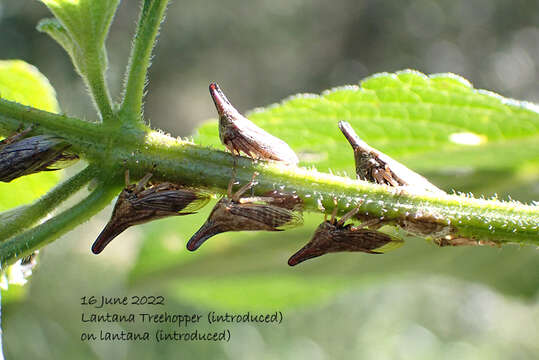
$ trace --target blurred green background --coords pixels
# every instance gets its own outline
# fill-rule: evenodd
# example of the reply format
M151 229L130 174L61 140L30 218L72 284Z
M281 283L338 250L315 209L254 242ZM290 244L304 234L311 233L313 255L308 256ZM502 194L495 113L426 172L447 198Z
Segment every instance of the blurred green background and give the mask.
M110 215L111 206L94 219L42 250L39 267L25 288L14 286L3 297L2 320L5 359L140 359L163 358L234 359L340 359L344 358L409 359L453 358L466 359L536 359L539 355L539 257L535 248L438 248L419 239L408 239L405 247L385 255L347 254L330 255L289 269L285 262L311 235L321 216L309 216L304 227L279 234L260 233L218 235L192 255L183 248L189 236L201 225L211 209L211 205L195 216L163 220L127 230L99 256L91 255L90 246ZM318 93L329 88L355 82L373 73L411 68L427 73L454 72L467 78L476 86L515 98L539 103L539 2L529 0L515 1L322 1L289 0L241 1L172 1L155 52L145 106L145 119L176 136L189 136L201 122L216 115L206 89L209 81L218 81L241 112L273 103L298 92ZM205 313L212 310L238 313L283 311L285 321L280 325L199 326L199 330L229 328L233 336L229 343L184 343L80 342L80 332L122 329L117 325L81 325L81 296L163 295L167 299L165 308L143 307L146 312ZM45 35L34 30L39 19L51 16L38 1L0 1L0 59L20 58L36 66L53 83L63 112L91 119L96 116L82 84L62 49ZM539 199L538 168L475 173L466 167L457 172L428 174L435 184L447 189L506 197L528 202ZM108 43L110 65L109 82L117 97L139 8L137 0L123 1L113 23ZM140 307L110 307L111 312L141 312ZM126 330L153 331L153 326L126 326Z

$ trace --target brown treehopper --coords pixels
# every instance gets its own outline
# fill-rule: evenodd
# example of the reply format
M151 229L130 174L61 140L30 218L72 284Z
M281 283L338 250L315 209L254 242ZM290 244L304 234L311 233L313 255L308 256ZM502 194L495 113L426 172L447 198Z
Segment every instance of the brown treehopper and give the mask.
M401 186L435 192L444 192L438 188L422 176L411 170L402 164L370 146L360 139L348 122L340 121L338 126L349 142L353 149L355 158L356 172L359 179L367 181L396 187Z
M251 158L268 160L281 161L289 164L296 165L299 161L297 156L287 143L263 130L238 112L229 101L216 83L210 83L209 90L219 115L219 134L221 141L230 152L239 155L241 151Z
M302 224L303 219L300 213L291 210L285 207L271 205L272 197L252 197L240 198L244 193L255 185L254 179L257 174L255 173L252 180L241 188L234 194L232 194L232 188L234 180L229 183L227 195L218 202L213 209L204 225L193 235L187 244L187 249L193 251L197 249L208 239L217 234L230 231L255 231L259 230L272 231L279 231Z
M19 177L43 171L51 171L58 170L69 165L74 161L78 160L78 156L65 151L72 146L59 137L51 135L39 135L17 140L13 140L20 138L19 133L15 135L4 140L0 147L0 181L9 182Z
M319 225L310 241L302 248L289 258L288 265L294 266L306 260L310 259L334 252L363 252L371 254L381 254L382 252L373 251L392 242L398 243L399 242L388 235L381 232L361 227L352 226L351 224L345 225L345 222L357 214L359 207L357 207L346 214L337 222L336 215L337 208L336 206L329 221L326 218L323 223Z
M152 174L148 174L144 177L135 185L129 183L129 179L128 172L126 172L126 186L120 194L113 210L111 218L92 246L92 253L98 254L116 237L125 230L134 225L145 223L162 218L172 216L178 216L192 214L197 210L206 205L210 198L209 194L196 190L184 188L176 184L165 182L152 185L148 187L146 186Z

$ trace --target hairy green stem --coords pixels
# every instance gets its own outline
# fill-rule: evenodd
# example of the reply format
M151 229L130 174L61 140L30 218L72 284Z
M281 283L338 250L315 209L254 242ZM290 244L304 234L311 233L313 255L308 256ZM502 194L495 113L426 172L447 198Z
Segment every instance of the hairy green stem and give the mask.
M83 204L78 213L64 212L54 219L9 240L0 247L0 259L12 259L22 254L21 249L28 249L24 254L52 240L86 219L108 203L120 188L124 169L129 169L133 179L139 178L152 171L155 180L165 180L196 187L204 187L221 194L225 192L232 174L235 158L229 153L178 140L146 128L131 128L132 134L126 137L123 129L92 125L77 120L43 112L0 100L0 135L7 135L8 130L20 125L39 124L42 131L60 134L86 157L90 164L98 164L103 170L98 177L105 181L116 181L118 185L112 192L107 187L107 199L102 201L91 201L91 212L81 211L87 207ZM491 240L503 243L508 242L539 245L539 207L525 205L515 202L476 199L454 195L436 194L411 194L397 189L277 163L258 162L241 156L236 162L236 179L242 184L248 182L255 171L259 173L254 193L259 196L272 189L296 193L303 199L305 211L332 213L335 198L338 202L339 215L360 204L360 214L387 220L431 220L452 226L458 235L471 237L477 240ZM90 196L84 203L96 198L96 194ZM52 120L69 119L64 122ZM13 119L17 119L19 124L13 123ZM28 113L33 116L22 116Z
M112 102L106 82L105 77L104 69L102 69L103 65L98 61L89 61L87 64L87 73L85 79L93 100L101 116L102 121L106 123L114 119L112 107ZM99 59L99 55L97 49L94 54L89 55L89 58L94 59Z
M62 137L71 139L75 138L79 139L78 143L85 142L94 146L98 143L104 132L99 124L82 121L79 119L45 111L4 99L0 98L0 127L1 135L8 136L21 128L21 124L24 128L32 126L32 134L53 134Z
M0 244L0 267L2 268L13 263L18 259L28 255L46 244L51 242L68 232L94 215L111 202L111 200L118 194L119 184L102 183L87 197L74 206L66 210L49 220L35 227Z
M454 227L459 235L472 237L479 240L492 240L502 242L515 242L539 245L539 207L525 205L515 202L503 202L496 200L484 200L445 194L412 194L396 189L358 180L354 180L310 170L273 163L255 162L245 157L237 160L237 172L236 177L242 184L248 182L255 171L259 173L258 184L253 191L257 195L261 195L270 190L276 189L288 192L295 192L302 198L306 211L331 213L334 207L334 198L338 201L339 214L343 214L361 203L360 214L391 220L435 220ZM169 145L163 136L150 133L145 144L134 157L130 153L119 151L114 153L116 163L122 163L129 168L138 171L141 177L145 171L152 171L156 179L165 179L193 186L204 186L221 193L225 191L232 173L234 160L231 154L192 144L178 142L174 145Z
M112 107L112 102L105 78L108 60L104 42L107 35L114 12L120 0L103 3L88 1L58 1L42 0L51 11L60 24L54 25L51 21L41 22L37 28L47 33L59 43L68 53L72 59L74 65L85 83L103 122L108 122L114 119L114 113ZM108 8L103 8L104 4Z
M168 0L153 0L155 1L144 0L143 5L138 24L127 69L123 101L120 110L122 120L132 122L140 121L142 114L142 104L146 82L148 69L150 65L151 55L159 29L161 22L163 21Z
M0 241L4 241L27 228L31 227L38 221L43 218L63 202L84 186L95 176L97 170L93 166L89 166L77 174L58 185L53 189L30 205L25 205L18 207L0 215Z

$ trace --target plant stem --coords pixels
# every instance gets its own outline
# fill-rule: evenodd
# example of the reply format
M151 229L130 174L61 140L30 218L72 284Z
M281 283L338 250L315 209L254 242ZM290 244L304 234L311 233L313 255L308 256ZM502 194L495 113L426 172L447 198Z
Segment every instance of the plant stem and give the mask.
M334 207L333 200L337 198L340 215L361 203L360 214L388 220L432 219L455 228L457 234L479 240L490 240L502 243L517 243L539 245L538 227L539 221L539 207L524 205L517 202L503 202L496 200L485 200L446 194L410 194L401 190L370 183L277 163L258 162L240 156L236 161L237 170L236 179L243 184L249 181L255 171L259 173L254 194L261 195L270 190L277 189L287 192L295 192L303 199L305 211L331 213ZM25 115L29 108L0 100L0 129L13 129L21 124L45 124L43 129L62 136L77 149L87 156L90 163L99 163L103 169L101 178L121 184L123 171L129 169L134 180L151 171L154 175L153 179L171 181L188 186L209 188L216 193L225 193L234 165L234 157L229 153L178 140L149 129L134 129L132 134L125 136L121 129L110 135L107 127L83 123L73 119L34 110L29 111L31 119L16 112L22 109ZM53 240L53 235L66 233L62 226L67 224L70 229L88 217L62 213L59 220L43 224L28 232L11 239L0 247L0 259L10 259L26 247L16 241L28 242L31 238L33 248ZM98 204L104 207L115 194L107 193L107 201L92 201L92 214L98 211ZM33 238L33 230L42 236ZM20 123L13 123L13 118L20 119ZM95 128L95 133L88 133ZM8 256L3 251L10 251ZM90 195L90 199L98 195Z
M9 135L20 129L22 124L24 127L33 126L32 134L53 134L67 139L77 137L80 141L90 143L94 146L102 139L103 133L99 124L83 121L79 119L45 111L4 99L0 98L0 132L4 135Z
M126 74L126 84L124 90L124 96L120 111L122 120L131 122L142 121L142 104L148 69L150 65L151 55L159 29L161 22L163 21L168 0L153 0L155 1L144 0L143 6L140 16Z
M41 247L68 232L94 215L111 202L112 199L117 195L120 185L108 183L101 183L90 195L74 206L64 211L53 218L35 227L0 244L0 267L2 268L15 262L17 259L30 254Z
M0 241L3 241L28 228L44 217L90 181L95 176L96 170L93 166L89 166L80 172L57 186L42 197L30 205L24 205L11 210L5 213L1 214L0 221Z
M539 207L523 205L517 202L503 202L496 200L484 200L446 194L412 194L396 189L358 180L354 180L310 170L273 163L256 162L246 158L238 158L236 179L243 184L249 181L254 171L259 172L258 183L254 190L254 195L261 195L270 190L277 189L287 192L295 192L303 199L305 211L332 213L334 206L334 198L338 200L339 214L343 214L361 203L360 214L391 220L415 220L425 218L453 226L459 235L472 237L478 240L490 240L502 242L515 242L539 245L538 227L539 221ZM234 157L228 153L192 144L177 142L175 146L163 142L163 135L158 135L159 140L154 141L149 133L146 144L134 157L117 150L114 154L116 163L124 163L133 173L138 172L139 178L146 172L153 172L155 179L174 181L191 186L206 186L216 192L224 193L231 177Z
M88 58L96 61L87 61L87 75L82 77L85 79L93 100L101 116L102 122L107 122L113 119L112 103L107 85L106 84L104 70L105 72L104 66L99 60L98 62L99 56L97 49L94 54L88 54Z

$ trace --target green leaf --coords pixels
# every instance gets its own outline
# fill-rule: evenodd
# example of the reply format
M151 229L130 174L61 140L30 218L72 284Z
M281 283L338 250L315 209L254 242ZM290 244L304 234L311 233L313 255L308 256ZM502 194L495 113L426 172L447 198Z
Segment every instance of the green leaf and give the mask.
M48 34L60 44L70 55L78 71L84 76L88 76L88 66L96 61L100 64L103 72L106 68L107 58L104 44L113 16L120 0L83 0L79 1L61 0L41 0L52 11L57 19L44 19L38 25L37 29Z
M0 61L0 94L2 98L58 114L59 108L55 91L46 77L39 72L37 68L20 60L11 60L7 61ZM42 172L19 178L9 183L0 182L0 211L4 211L22 204L28 204L45 193L57 183L61 176L58 172ZM7 287L7 283L24 285L23 277L19 262L13 266L9 266L5 273L0 274L3 288ZM18 286L10 286L8 290L4 292L4 303L14 301L22 298L26 292ZM24 210L24 206L8 212L0 213L0 220Z
M71 38L83 48L94 46L97 48L103 47L111 22L120 0L41 0L52 12L61 23Z
M51 18L43 19L38 23L37 28L40 31L46 33L59 43L70 56L75 67L79 74L86 74L84 55L81 48L80 48L67 31L57 19Z
M280 103L256 110L248 117L259 126L287 142L298 154L303 165L312 164L322 171L329 169L354 174L352 150L337 127L338 120L348 120L365 142L416 170L423 171L441 170L457 167L472 167L478 169L511 169L526 163L539 164L539 113L536 105L504 98L493 93L475 89L464 79L452 74L439 74L427 76L415 71L408 70L392 74L383 73L372 76L362 81L359 86L346 86L326 91L322 95L302 94L296 95ZM217 124L213 121L200 127L196 140L201 144L220 147Z
M112 19L120 0L41 0L51 11L57 19L44 19L38 24L37 29L48 34L60 44L70 56L77 71L85 81L93 96L97 106L104 118L111 115L110 97L104 80L108 62L105 43Z
M59 106L56 98L56 94L46 77L39 72L35 67L19 60L11 60L9 61L0 61L0 94L2 98L17 102L44 110L57 113L59 112ZM57 183L60 177L59 172L44 172L19 178L9 183L0 183L0 211L2 211L19 205L28 203L42 195L49 189Z
M250 119L266 130L288 142L298 153L303 165L316 165L320 170L347 171L353 178L355 173L352 150L336 125L339 120L349 121L366 142L415 168L425 170L447 188L460 185L471 190L503 193L517 184L530 188L538 173L539 145L539 115L533 105L514 101L483 91L474 90L468 82L454 75L447 74L427 76L413 71L405 71L394 74L382 74L368 78L359 86L350 86L328 91L320 95L297 95L283 102L251 113ZM322 216L308 215L305 219L305 226L282 233L255 232L225 233L215 236L194 254L185 251L185 243L205 220L211 210L210 205L199 214L179 219L169 219L170 223L148 224L144 229L145 239L131 277L134 286L144 288L153 285L176 299L200 306L236 309L274 306L285 309L325 301L343 290L365 282L378 283L386 279L408 275L441 274L486 284L511 295L533 297L539 284L536 249L530 248L506 247L502 250L486 247L439 248L433 245L427 246L419 238L407 237L405 246L382 255L354 254L334 254L310 260L291 269L286 264L287 259L310 239L315 228L322 220ZM223 148L219 141L217 124L213 121L199 128L198 143ZM468 176L446 176L440 169L452 166L466 167ZM462 140L479 140L477 145L457 144ZM451 134L475 134L458 137ZM523 200L530 201L529 193Z
M59 113L59 108L55 91L45 76L39 72L37 68L21 60L0 60L0 96L3 98L50 112Z

